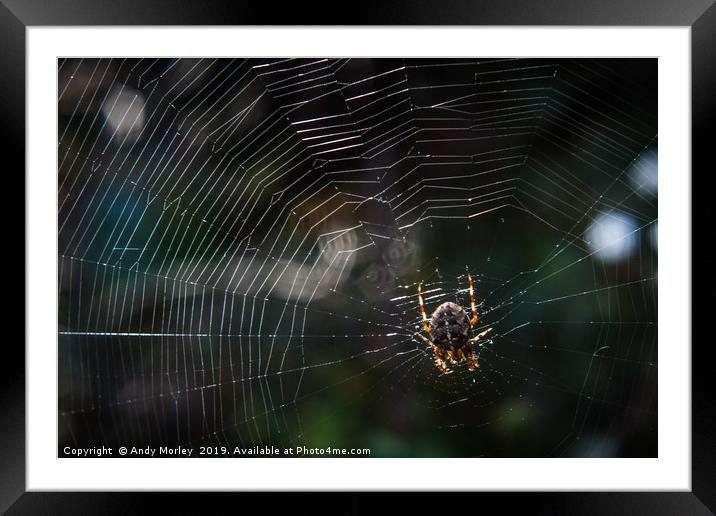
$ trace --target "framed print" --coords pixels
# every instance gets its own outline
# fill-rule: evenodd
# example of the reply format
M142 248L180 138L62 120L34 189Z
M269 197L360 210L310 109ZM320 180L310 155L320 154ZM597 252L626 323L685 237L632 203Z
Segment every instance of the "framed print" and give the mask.
M9 513L34 512L49 503L76 513L84 503L116 505L103 491L441 491L431 501L455 492L533 491L526 503L537 513L632 506L635 512L708 514L713 508L713 439L704 350L691 336L691 170L706 158L704 129L713 113L712 35L716 12L709 2L691 2L678 14L632 3L620 12L556 4L528 17L504 6L362 6L349 26L290 11L253 10L234 15L227 6L143 9L107 4L106 13L68 2L47 10L31 3L5 7L5 138L26 166L26 347L8 361L7 432L3 437Z

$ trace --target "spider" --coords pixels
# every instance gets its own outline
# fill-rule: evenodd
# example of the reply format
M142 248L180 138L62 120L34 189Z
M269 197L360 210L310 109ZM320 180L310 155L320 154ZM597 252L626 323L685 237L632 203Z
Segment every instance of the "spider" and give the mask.
M448 364L457 364L463 361L468 361L468 369L473 372L479 365L472 346L493 329L489 328L469 339L469 330L477 325L478 315L475 305L474 292L471 276L468 272L469 289L472 315L470 319L462 307L452 302L446 302L440 305L433 313L430 320L427 319L422 295L421 284L418 285L418 297L422 320L423 330L428 334L429 338L420 333L416 334L430 346L434 354L434 360L437 367L444 375L453 372L448 368Z

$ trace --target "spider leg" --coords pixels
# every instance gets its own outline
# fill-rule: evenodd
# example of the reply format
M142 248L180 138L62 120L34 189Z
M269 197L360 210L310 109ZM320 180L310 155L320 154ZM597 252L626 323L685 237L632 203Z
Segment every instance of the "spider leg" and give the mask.
M475 304L474 291L472 279L470 273L468 272L469 291L472 314L472 317L470 321L470 326L474 328L478 321L478 315Z
M428 319L427 319L423 300L422 295L421 284L418 284L418 297L419 303L422 319L422 325L425 332L429 334L429 328Z
M440 357L436 354L434 360L437 368L444 374L450 374L452 371L448 369L448 368L445 361Z
M452 371L448 369L447 364L447 358L444 354L442 350L434 344L430 343L433 350L434 358L434 362L437 368L444 374L450 374Z
M446 350L444 354L445 354L445 358L444 359L445 361L450 363L451 364L455 364L459 362L459 355L455 352L451 350Z
M439 348L429 339L423 335L419 333L415 334L420 338L431 348L433 352L436 357L440 352Z
M475 369L479 367L478 361L476 356L474 352L472 351L471 350L469 357L468 357L470 362L468 366L469 371L474 371Z
M492 331L492 328L488 328L488 329L480 333L468 341L468 345L471 346L478 342L479 340L491 331Z

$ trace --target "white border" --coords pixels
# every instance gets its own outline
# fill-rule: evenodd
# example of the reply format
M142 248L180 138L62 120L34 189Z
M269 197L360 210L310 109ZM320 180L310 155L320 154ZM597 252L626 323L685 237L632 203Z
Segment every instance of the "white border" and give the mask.
M690 29L682 27L660 28L516 28L512 27L398 28L148 28L67 28L28 27L27 31L27 260L27 490L122 490L343 489L591 490L690 490L691 413L690 376L691 341L690 313L690 136ZM62 56L468 56L475 57L564 56L566 51L571 56L659 56L659 125L660 269L659 290L658 459L255 459L56 459L57 386L56 313L56 58ZM450 471L450 475L433 475L434 471Z

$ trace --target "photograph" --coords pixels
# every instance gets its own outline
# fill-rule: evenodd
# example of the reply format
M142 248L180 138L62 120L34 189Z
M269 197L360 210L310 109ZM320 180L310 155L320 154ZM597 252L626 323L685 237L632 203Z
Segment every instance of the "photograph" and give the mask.
M57 349L57 458L356 458L659 458L658 391L658 114L660 60L656 57L156 57L81 57L57 57L56 198L57 292L57 341L42 344ZM689 182L690 170L669 169L670 174Z

